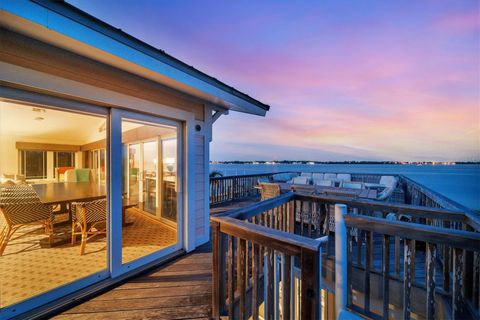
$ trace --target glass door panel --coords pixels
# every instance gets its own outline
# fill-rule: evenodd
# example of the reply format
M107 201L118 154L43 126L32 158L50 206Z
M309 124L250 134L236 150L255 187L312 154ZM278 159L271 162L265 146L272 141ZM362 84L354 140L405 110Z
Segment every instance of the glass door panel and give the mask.
M176 182L178 173L177 162L176 138L179 127L174 125L173 126L123 119L121 123L122 133L122 143L124 147L123 171L126 176L123 180L129 187L122 190L128 190L123 200L122 221L122 264L127 263L174 246L179 246L178 235L178 230L176 222L177 212ZM176 143L169 142L165 148L164 141L174 139Z
M43 106L39 108L19 102L0 101L0 212L0 308L9 308L13 316L18 310L31 308L67 294L108 276L107 249L107 205L108 189L95 179L94 169L88 161L78 161L75 167L62 172L65 181L57 181L55 174L61 167L74 167L74 157L82 158L84 153L90 153L92 145L106 144L107 130L100 130L108 120L106 116ZM105 152L98 154L99 167L103 168L104 180L106 171ZM51 147L60 144L77 151L60 152Z

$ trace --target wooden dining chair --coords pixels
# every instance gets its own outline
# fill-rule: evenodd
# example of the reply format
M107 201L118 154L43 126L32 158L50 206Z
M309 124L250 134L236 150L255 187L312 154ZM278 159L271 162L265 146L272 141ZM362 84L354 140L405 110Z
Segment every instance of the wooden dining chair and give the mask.
M41 203L38 196L33 188L29 185L17 185L15 186L0 188L0 211L4 217L5 224L0 231L0 256L2 256L9 240L18 229L24 226L36 223L43 224L45 231L49 238L49 243L52 244L53 240L53 223L54 217L52 207Z
M261 191L261 201L263 201L280 195L280 185L275 183L260 183Z
M72 235L71 242L73 246L76 242L76 236L81 235L80 255L84 255L87 241L93 237L100 234L106 234L107 202L105 198L100 200L81 202L74 202L71 204L72 212Z

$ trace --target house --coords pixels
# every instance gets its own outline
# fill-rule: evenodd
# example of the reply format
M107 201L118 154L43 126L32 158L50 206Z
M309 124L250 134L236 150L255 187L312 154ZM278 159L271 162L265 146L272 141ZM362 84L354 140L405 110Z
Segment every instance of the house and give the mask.
M188 252L209 241L209 201L208 188L209 144L212 139L212 126L216 119L231 110L262 116L269 110L269 106L64 2L13 0L0 2L0 262L0 318L14 317L48 305L54 308L67 299L98 290L135 274L182 252Z

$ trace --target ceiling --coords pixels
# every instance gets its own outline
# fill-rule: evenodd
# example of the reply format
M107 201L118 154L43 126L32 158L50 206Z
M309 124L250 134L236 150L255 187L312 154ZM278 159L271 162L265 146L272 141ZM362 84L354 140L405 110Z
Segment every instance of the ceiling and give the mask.
M106 132L105 128L106 118L103 116L90 115L78 113L61 111L43 107L36 107L4 101L0 101L0 136L14 136L17 141L29 142L46 142L54 144L66 144L81 145L105 139L106 137ZM129 121L122 122L122 132L134 129L142 126L142 124ZM165 134L172 132L172 129L165 127ZM162 130L160 129L159 133L162 134Z

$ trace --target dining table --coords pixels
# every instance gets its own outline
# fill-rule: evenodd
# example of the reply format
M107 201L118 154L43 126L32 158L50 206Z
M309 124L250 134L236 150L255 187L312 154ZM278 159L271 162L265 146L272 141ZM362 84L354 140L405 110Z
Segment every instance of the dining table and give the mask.
M106 198L107 194L107 190L106 185L99 184L94 182L60 182L56 183L38 184L31 185L39 197L40 202L46 205L63 205L70 204L73 202L82 202L98 200ZM134 201L127 199L122 199L122 225L126 226L130 224L126 222L125 215L126 209L135 207L138 205L138 201Z
M31 185L39 197L41 203L48 205L66 204L78 201L91 201L106 198L107 191L106 186L92 182L59 182L57 183L36 184Z

